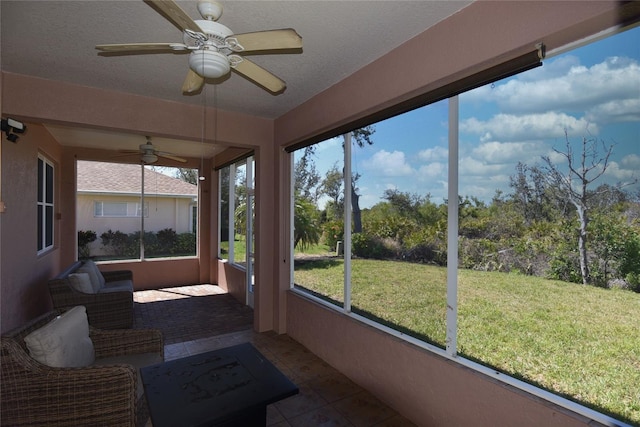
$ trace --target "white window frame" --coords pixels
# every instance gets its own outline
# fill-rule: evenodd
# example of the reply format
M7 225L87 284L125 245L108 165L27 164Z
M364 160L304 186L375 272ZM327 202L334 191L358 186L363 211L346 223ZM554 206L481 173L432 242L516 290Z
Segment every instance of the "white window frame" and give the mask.
M53 249L55 242L55 167L54 163L43 155L38 154L38 187L42 189L42 194L37 194L37 208L39 215L40 223L37 228L37 254L39 255ZM48 169L51 173L49 178ZM50 242L47 241L50 235Z

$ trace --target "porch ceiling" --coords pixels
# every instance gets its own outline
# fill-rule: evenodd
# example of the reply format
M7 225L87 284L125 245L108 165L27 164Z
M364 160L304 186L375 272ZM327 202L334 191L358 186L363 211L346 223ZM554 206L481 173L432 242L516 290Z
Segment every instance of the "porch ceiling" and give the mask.
M142 0L110 1L26 1L4 0L0 3L1 33L1 66L3 71L191 104L202 105L204 94L208 105L216 105L221 109L274 119L291 110L440 21L469 5L470 0L422 1L223 1L224 11L220 21L237 33L292 27L303 37L303 54L260 55L251 57L255 62L273 72L287 82L287 90L275 97L235 74L219 85L207 84L201 95L185 96L180 92L187 70L187 56L177 54L155 54L102 57L95 49L96 44L139 42L182 42L182 33ZM104 135L89 135L58 127L52 130L63 145L87 146L91 140L99 146ZM195 0L177 2L191 18L199 18ZM188 156L194 150L200 157L202 148L182 143L186 151L177 154ZM131 142L120 141L115 143L131 148Z

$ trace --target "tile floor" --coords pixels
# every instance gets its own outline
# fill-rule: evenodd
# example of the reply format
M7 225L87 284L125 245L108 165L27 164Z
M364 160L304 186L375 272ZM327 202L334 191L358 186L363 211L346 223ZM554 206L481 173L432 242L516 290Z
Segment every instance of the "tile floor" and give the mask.
M414 425L374 396L354 383L287 335L279 335L273 332L257 333L250 329L168 344L165 345L165 359L170 360L246 342L251 343L299 387L299 394L269 406L267 414L267 425L277 427L351 426L360 427L372 426L405 427ZM163 290L158 291L145 291L144 295L137 293L136 301L142 305L146 301L157 301L162 298ZM215 286L203 288L201 284L198 292L220 293L220 289ZM187 294L194 291L186 286L180 294Z

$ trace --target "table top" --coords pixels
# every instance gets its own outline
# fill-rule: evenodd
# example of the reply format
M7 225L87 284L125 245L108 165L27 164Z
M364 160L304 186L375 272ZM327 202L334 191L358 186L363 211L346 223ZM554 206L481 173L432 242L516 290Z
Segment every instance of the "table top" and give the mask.
M238 345L142 368L141 375L149 410L154 427L172 426L195 426L227 421L244 412L257 410L280 400L298 394L298 388L249 343Z

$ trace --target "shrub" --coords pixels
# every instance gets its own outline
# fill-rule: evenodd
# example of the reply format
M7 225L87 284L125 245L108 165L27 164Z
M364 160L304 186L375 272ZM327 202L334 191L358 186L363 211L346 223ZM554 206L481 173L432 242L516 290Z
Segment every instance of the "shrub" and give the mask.
M342 220L334 220L326 222L323 226L323 239L325 244L331 248L335 248L338 241L343 241L344 233L344 225Z
M181 255L187 256L196 254L196 233L182 233L177 236L177 240L175 253Z
M113 256L132 258L137 258L139 255L138 251L139 245L139 233L132 233L128 235L119 231L112 231L110 228L108 231L101 234L101 240L104 248L111 251Z
M89 244L97 239L97 235L94 231L90 230L84 231L79 229L78 234L78 259L86 259L90 257L90 251Z
M395 253L391 248L386 246L383 238L363 233L354 233L352 236L352 247L353 255L363 258L384 259L392 257Z

